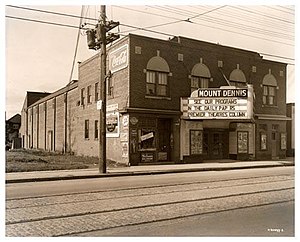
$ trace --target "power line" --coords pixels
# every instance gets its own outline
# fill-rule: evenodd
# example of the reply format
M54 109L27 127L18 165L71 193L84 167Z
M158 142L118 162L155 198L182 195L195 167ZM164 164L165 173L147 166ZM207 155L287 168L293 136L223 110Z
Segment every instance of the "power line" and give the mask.
M253 11L246 9L240 7L232 6L229 5L229 7L236 9L240 9L239 10L247 12L252 14L264 16L264 17L280 21L291 24L295 25L294 24L294 22L293 22L279 18L270 16L268 15Z
M50 14L58 15L67 17L80 18L84 18L81 16L71 14L67 14L58 12L50 11L38 9L33 8L23 7L12 5L5 5L8 7L21 9L26 10L40 12ZM99 21L97 20L99 19L85 17L84 19L91 20Z
M79 42L80 33L82 24L82 18L80 18L78 30L76 42L74 55L73 60L70 76L69 83L71 83L74 69L74 68L77 54ZM83 5L81 8L81 16L83 15L84 7Z
M83 18L82 16L80 16L69 14L60 13L56 12L37 9L30 8L26 7L22 7L11 5L6 5L9 7L17 8L27 10L36 11L50 14L54 14L63 16L79 18ZM199 14L196 15L184 20L180 19L176 19L177 21L165 23L166 24L161 24L153 26L149 26L148 28L158 27L175 23L182 22L184 21L189 22L189 19L195 18L199 16L204 15L207 13L212 12L225 7L227 5L223 5L223 6L212 9L209 10L203 13ZM280 33L272 31L266 32L266 30L262 30L254 29L250 26L247 26L249 32L256 32L262 34L270 35L271 36L286 39L282 37L282 33ZM155 15L163 17L166 17L165 15L162 15L150 13L138 10L134 10L129 8L125 8L129 10ZM237 27L234 22L235 26L230 26L230 24L226 23L221 23L219 22L218 24L224 25L228 27L241 28L243 27L239 25ZM85 19L97 21L97 19L93 18L84 17L84 18ZM212 22L216 22L215 17L213 20L209 18L207 21ZM194 12L185 10L181 10L180 11L184 12L196 13ZM124 7L116 6L123 9ZM150 6L147 7L156 8L154 7ZM223 22L225 21L223 20L219 20ZM292 39L292 36L288 37ZM250 29L249 28L252 28L252 30ZM159 8L160 7L156 7L157 8ZM168 17L168 18L172 18L170 17Z
M208 25L190 21L189 23L190 23L194 24L211 28L215 29L219 29L219 30L233 33L241 35L248 36L254 38L260 39L273 42L282 44L291 46L295 46L294 45L284 42L278 41L271 39L264 38L247 34L235 31L229 30L225 30L225 29L214 26L214 27ZM146 13L152 15L158 15L163 17L168 18L179 20L181 20L176 18L170 17L168 17L164 15L150 13L138 10L127 8L124 9L135 11L137 12ZM145 28L137 28L137 29L145 31L147 31L147 29ZM168 35L171 36L176 36L174 35ZM123 8L125 7L121 7L119 8ZM158 33L158 31L155 32ZM119 7L118 5L117 7Z
M198 14L192 17L186 19L178 20L170 22L154 25L146 27L144 28L146 29L160 27L168 25L177 23L182 22L191 22L190 19L198 17L201 15L205 15L206 14L217 10L226 6L225 4L224 6L218 7L213 9L200 14ZM123 33L126 32L130 32L128 31L123 31ZM151 8L153 7L151 6L147 6Z
M78 26L69 25L65 24L56 23L52 22L44 21L34 19L24 18L13 16L6 15L5 17L8 18L20 20L34 22L39 23L52 25L64 27L68 27L78 29ZM87 30L86 28L80 27L80 29Z
M285 13L289 14L294 15L294 13L289 11L281 10L275 7L273 7L266 5L268 6L263 6L263 7L271 9Z
M255 27L254 26L244 25L240 23L236 23L231 21L226 20L215 17L214 18L207 16L205 16L201 19L208 22L212 22L221 25L229 27L238 28L243 30L247 30L249 32L257 33L267 35L274 37L277 37L283 39L290 39L294 37L294 36L289 35L278 32L268 30ZM186 17L186 15L194 14L195 12L184 10L184 14L175 10L173 11L173 8L169 7L162 7L148 6L157 9L161 11L170 11L170 10L176 13L182 15ZM208 11L205 12L212 12L212 10ZM189 20L194 17L190 17ZM178 8L173 7L176 9Z
M246 34L243 34L239 32L227 30L225 30L222 28L213 27L208 25L202 24L195 22L190 22L190 23L208 27L210 28L219 29L223 31L231 32L236 34L240 34L251 37L255 38L269 41L283 44L293 46L293 45L283 42L268 39L255 36ZM42 21L30 19L16 17L8 16L6 17L11 18L22 20L32 21L35 22L43 23L55 25L69 27L76 28L78 27L68 25L55 23L51 22ZM133 26L123 24L119 24L126 27L130 27L135 29L154 33L169 36L175 36L174 34L170 34L163 32L158 31L150 30L146 28ZM65 14L55 12L40 10L36 9L26 8L20 7L20 8L28 10L43 12L67 16L70 16L78 18L82 18L80 15L80 17L75 15ZM178 19L170 17L168 17L164 15L158 15L162 17L175 19L178 20L174 22L184 21L188 21L186 20ZM155 15L157 15L157 14L150 13L138 10L132 10L134 11ZM84 18L87 19L97 20L98 19L88 18ZM133 9L127 8L124 9L131 10ZM170 23L166 23L165 25L168 24L172 24ZM121 8L125 7L121 7L117 6L117 7ZM163 25L165 24L161 24L161 26ZM11 6L14 7L16 6Z
M294 7L292 8L284 7L279 5L279 6L276 7L283 9L288 10L294 13Z
M235 21L239 20L237 19L242 20L242 22L247 21L247 23L259 24L260 27L266 26L269 27L275 27L273 22L271 23L266 22L268 21L263 20L263 21L257 18L253 19L255 18L252 19L248 13L246 16L242 16L240 11L239 11L238 15L234 9L233 12L229 9L227 8L225 13L222 9L219 15L224 16L226 16L235 20ZM286 32L287 28L286 26L281 26L277 24L276 25L276 29L278 30L280 29ZM198 6L193 6L193 9L199 9L203 12L203 8ZM194 13L196 12L192 11L184 10L187 12L195 14ZM242 26L243 24L239 21L238 23ZM214 16L214 19L219 19L219 18ZM178 8L173 7L173 8L178 9ZM223 19L224 20L228 21L229 20ZM232 22L234 21L229 21ZM256 26L255 28L257 28Z

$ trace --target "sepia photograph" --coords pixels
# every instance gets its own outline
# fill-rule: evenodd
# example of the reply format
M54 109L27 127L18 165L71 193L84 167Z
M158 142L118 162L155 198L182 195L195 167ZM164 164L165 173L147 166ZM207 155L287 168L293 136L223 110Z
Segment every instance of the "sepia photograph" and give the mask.
M201 1L180 1L86 1L20 2L8 1L3 4L4 35L3 116L5 112L5 148L3 152L5 178L3 202L4 239L26 237L101 237L105 239L146 238L161 239L173 237L181 239L213 237L296 238L295 217L295 105L297 97L295 80L296 38L296 1L265 1L255 2Z

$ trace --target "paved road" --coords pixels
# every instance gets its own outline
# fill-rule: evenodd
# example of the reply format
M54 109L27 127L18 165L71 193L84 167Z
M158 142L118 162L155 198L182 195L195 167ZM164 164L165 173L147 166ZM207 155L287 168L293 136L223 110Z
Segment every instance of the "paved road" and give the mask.
M279 168L270 168L243 170L191 173L171 174L135 177L123 177L47 182L16 184L7 184L6 189L7 194L6 207L6 236L121 236L125 235L152 236L160 235L175 236L180 235L191 236L218 235L263 236L293 236L294 212L294 167L281 167ZM228 217L227 229L221 226ZM247 221L250 223L242 225L239 221ZM238 228L240 224L244 229Z

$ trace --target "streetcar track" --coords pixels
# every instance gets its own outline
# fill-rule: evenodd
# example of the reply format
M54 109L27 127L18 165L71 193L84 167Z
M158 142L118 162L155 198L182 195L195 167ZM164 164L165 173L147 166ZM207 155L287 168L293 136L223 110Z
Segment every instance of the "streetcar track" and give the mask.
M131 207L121 208L109 209L100 211L90 212L86 212L78 213L67 215L53 216L49 216L40 218L23 220L14 222L6 222L6 225L22 224L23 223L34 222L48 220L52 220L64 218L69 218L82 216L89 215L101 214L106 213L123 211L139 209L143 208L156 207L167 205L170 205L188 203L197 202L211 200L215 200L225 198L229 198L243 196L258 194L265 193L269 193L273 192L282 191L294 190L294 186L292 187L283 188L275 189L265 190L249 192L244 192L233 194L228 194L220 196L215 196L196 199L192 199L184 200L169 202L163 202L152 204L135 206ZM189 215L185 217L196 216L194 215ZM294 199L290 200L294 202ZM202 213L198 214L199 215Z
M103 231L111 229L121 228L128 227L132 227L140 225L150 224L175 220L194 217L202 215L206 215L215 214L222 212L226 212L244 209L252 208L256 208L265 206L269 206L278 204L282 204L292 202L294 202L294 199L288 199L288 200L266 203L255 205L242 206L233 208L226 209L222 209L217 211L212 211L196 213L191 215L183 215L170 218L157 219L155 220L136 223L132 223L125 225L119 225L103 228L97 229L81 232L77 232L61 234L53 236L54 237L78 235L95 232L98 231Z
M108 192L114 192L130 190L134 190L152 188L166 187L177 186L181 186L193 184L213 183L225 181L231 181L246 180L263 178L278 177L283 177L281 178L288 177L292 177L291 179L285 179L287 180L291 180L295 179L290 174L284 174L282 175L257 176L242 178L238 178L215 180L211 180L195 182L186 182L167 184L151 185L132 187L120 188L95 190L91 191L81 192L76 192L64 193L47 195L43 195L26 197L6 198L6 201L14 201L21 200L23 201L29 199L34 199L52 197L56 197L72 195L91 194L95 193Z
M170 191L164 191L151 193L147 192L141 193L138 194L139 197L152 195L171 194L175 193L184 192L199 191L209 189L216 189L232 187L240 187L250 185L256 185L268 183L273 183L289 181L295 179L282 179L284 180L279 180L269 181L271 180L256 182L252 182L241 184L230 184L222 186L221 185L217 186L214 186L210 184L212 183L207 182L199 183L192 183L195 184L203 185L205 186L206 183L209 183L209 186L199 188L188 189L180 190L181 189ZM101 201L113 199L119 199L126 198L135 197L138 195L136 194L131 194L133 195L116 196L112 196L101 198L90 199L78 201L75 200L66 202L50 202L42 204L34 205L18 206L11 208L5 208L9 210L10 210L26 208L42 207L54 205L63 205L75 203L81 203L97 201ZM116 191L105 191L102 193L114 192L118 192ZM180 186L191 185L189 184L180 184ZM178 185L173 185L174 187L178 187ZM122 191L130 190L132 189L126 189ZM146 188L138 188L141 189L141 190ZM161 187L165 187L167 186L163 186ZM64 196L66 195L62 195L62 197ZM72 196L74 196L73 193Z

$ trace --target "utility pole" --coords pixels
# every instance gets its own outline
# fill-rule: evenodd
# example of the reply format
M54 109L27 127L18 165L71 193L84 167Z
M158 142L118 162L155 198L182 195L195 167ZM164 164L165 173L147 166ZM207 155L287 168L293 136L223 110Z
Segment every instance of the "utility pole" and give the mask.
M105 5L101 5L100 20L100 34L101 38L100 53L100 60L101 64L100 71L101 71L100 76L100 98L102 102L100 113L100 124L99 155L99 172L102 173L106 173L106 76L105 78L106 72L106 32L105 28L106 18L106 10Z
M107 71L106 64L107 55L106 50L106 45L110 43L119 38L119 35L111 33L105 34L110 30L119 25L119 22L115 22L111 21L107 22L106 19L106 9L105 5L101 5L100 19L98 23L95 28L96 29L91 29L87 30L87 41L89 49L93 49L98 50L100 47L100 100L101 104L100 115L100 127L99 150L99 173L106 173L106 81L107 77L106 75Z

